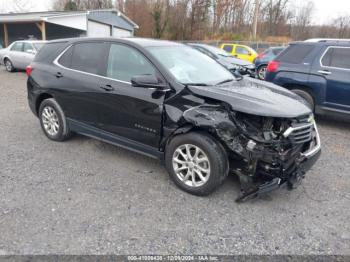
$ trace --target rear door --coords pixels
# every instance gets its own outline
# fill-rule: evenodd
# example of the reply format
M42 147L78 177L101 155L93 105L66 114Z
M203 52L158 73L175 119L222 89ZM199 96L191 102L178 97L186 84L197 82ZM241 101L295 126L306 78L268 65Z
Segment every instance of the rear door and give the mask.
M327 86L326 89L326 96L325 100L327 105L336 109L345 110L350 111L350 47L342 47L332 46L327 48L320 60L320 67L318 73L326 79Z
M30 64L33 60L36 52L32 44L30 43L26 43L26 41L23 45L23 51L22 58L23 66L24 68Z
M99 127L100 121L99 109L104 106L102 100L97 98L105 94L105 90L101 88L101 76L104 75L109 44L104 42L95 42L80 42L75 44L68 48L64 53L55 63L58 65L53 73L56 76L53 85L56 92L55 97L64 110L67 118L95 127Z

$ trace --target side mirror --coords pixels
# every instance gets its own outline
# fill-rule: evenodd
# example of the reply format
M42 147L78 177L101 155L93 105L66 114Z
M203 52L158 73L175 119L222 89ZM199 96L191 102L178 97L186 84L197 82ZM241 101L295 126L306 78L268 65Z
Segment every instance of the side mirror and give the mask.
M166 85L162 83L159 83L159 81L156 76L152 75L137 75L131 78L131 80L132 86L136 87L151 88L162 88L166 87Z

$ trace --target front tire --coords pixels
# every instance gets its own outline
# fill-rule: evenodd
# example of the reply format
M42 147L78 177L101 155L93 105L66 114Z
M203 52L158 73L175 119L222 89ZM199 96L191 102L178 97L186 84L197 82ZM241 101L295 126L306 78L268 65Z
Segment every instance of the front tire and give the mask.
M259 67L257 71L257 75L258 79L263 80L265 80L266 77L267 67L266 65L263 65Z
M178 135L171 140L166 149L165 162L168 173L177 186L190 194L202 196L208 195L214 191L224 180L228 174L229 166L226 152L222 145L209 135L201 132L193 132L182 135Z
M39 117L41 126L44 133L50 140L57 141L63 141L70 137L70 133L69 128L67 125L65 116L61 108L55 99L52 98L44 100L40 105L39 110Z
M13 65L10 59L6 58L4 61L4 63L5 67L8 72L12 72L16 69L13 67Z

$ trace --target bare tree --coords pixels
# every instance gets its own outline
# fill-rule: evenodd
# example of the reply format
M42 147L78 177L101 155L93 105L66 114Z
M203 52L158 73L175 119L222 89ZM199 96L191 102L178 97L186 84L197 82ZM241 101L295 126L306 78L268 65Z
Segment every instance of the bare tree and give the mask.
M309 0L301 6L298 6L295 11L295 16L293 20L293 25L291 35L294 40L303 40L310 37L310 27L312 16L313 11L315 7L314 2Z
M13 6L12 7L14 12L18 13L27 12L31 10L34 7L33 2L25 0L13 0L12 3Z

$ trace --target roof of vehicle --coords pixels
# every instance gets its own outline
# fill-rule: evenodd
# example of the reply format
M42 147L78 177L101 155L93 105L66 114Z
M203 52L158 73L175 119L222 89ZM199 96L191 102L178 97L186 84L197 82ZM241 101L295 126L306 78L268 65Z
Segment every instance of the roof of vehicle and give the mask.
M34 43L47 43L47 41L41 40L18 40L14 42L19 42Z
M344 46L350 46L350 39L311 39L303 41L298 41L290 43L290 44L307 45L316 45L325 46L329 45Z
M50 43L60 42L64 42L68 41L73 43L76 42L82 42L91 40L92 41L114 41L112 40L123 42L127 42L134 43L138 45L143 47L162 46L183 46L183 44L175 42L164 40L153 39L147 38L142 38L126 37L126 38L108 37L99 38L93 37L81 37L79 38L71 38L54 40L49 42Z

